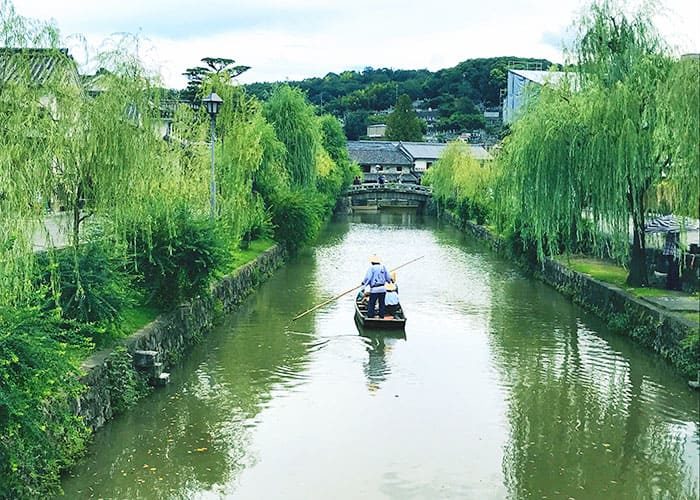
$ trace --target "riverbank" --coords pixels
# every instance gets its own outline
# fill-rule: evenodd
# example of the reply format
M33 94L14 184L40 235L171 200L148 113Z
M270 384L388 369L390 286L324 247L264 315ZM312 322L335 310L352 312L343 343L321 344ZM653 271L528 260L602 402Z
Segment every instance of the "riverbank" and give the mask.
M674 366L680 374L690 380L689 384L696 388L700 378L700 361L699 314L669 308L672 301L663 299L667 297L677 298L678 292L665 293L661 290L654 294L654 304L647 298L631 293L616 284L597 279L562 262L547 258L540 269L525 265L535 276L558 290L586 309L601 317L613 331L632 338L644 346L659 354ZM460 220L453 212L443 211L438 216L452 224L486 242L495 251L501 254L507 254L505 242L485 227L470 221Z
M110 349L95 353L82 364L84 374L81 380L86 388L76 402L76 411L92 431L97 430L127 406L131 405L148 393L147 379L156 380L178 360L186 349L196 343L213 325L216 317L232 311L248 295L284 262L285 252L279 245L275 245L252 261L217 282L212 288L212 297L198 297L169 312L161 314L148 324ZM133 362L136 352L150 352L155 366L147 366L145 370L139 370Z

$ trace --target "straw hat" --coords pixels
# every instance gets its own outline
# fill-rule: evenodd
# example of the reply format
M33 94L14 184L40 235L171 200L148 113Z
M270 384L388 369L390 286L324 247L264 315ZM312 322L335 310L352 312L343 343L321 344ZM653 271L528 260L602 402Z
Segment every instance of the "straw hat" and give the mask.
M393 283L389 283L385 285L386 292L387 291L395 291L396 289L396 285Z
M396 271L394 271L390 273L391 280L395 283L397 282L397 275Z
M374 254L369 258L370 263L377 263L377 264L381 263L381 261L378 255Z

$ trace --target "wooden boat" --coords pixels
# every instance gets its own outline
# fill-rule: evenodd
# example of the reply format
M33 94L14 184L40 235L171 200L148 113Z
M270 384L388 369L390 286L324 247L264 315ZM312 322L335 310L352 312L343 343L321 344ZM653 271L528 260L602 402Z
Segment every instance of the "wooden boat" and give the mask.
M361 328L370 329L402 329L405 327L406 319L400 303L397 310L392 318L386 317L383 319L377 317L369 318L367 316L367 309L366 304L356 300L355 303L355 320Z

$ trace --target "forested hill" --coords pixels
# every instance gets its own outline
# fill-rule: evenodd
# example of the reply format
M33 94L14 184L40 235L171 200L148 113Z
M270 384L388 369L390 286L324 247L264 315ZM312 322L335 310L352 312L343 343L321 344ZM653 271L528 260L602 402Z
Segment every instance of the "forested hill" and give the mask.
M329 73L323 78L310 78L289 83L306 91L310 101L336 116L344 118L348 137L353 140L364 134L366 124L382 120L373 115L394 105L398 95L407 94L414 100L422 100L421 109L437 110L439 114L436 130L466 130L483 127L483 109L500 106L500 90L505 88L507 69L515 65L520 67L537 65L546 70L553 64L547 60L510 57L496 57L465 60L453 67L432 72L427 70L398 70L383 68L376 69L368 67L361 71L346 71L339 74ZM254 83L246 86L250 92L265 100L276 83Z

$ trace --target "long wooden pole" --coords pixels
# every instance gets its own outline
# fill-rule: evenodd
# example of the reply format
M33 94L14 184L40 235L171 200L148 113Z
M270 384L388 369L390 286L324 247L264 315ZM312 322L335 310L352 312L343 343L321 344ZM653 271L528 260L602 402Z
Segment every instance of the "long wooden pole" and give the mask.
M335 296L294 317L291 321L294 321L319 308L330 303L347 294L358 289L364 285L358 285ZM393 272L414 262L423 258L425 256L421 256L414 259L392 269L388 272Z

